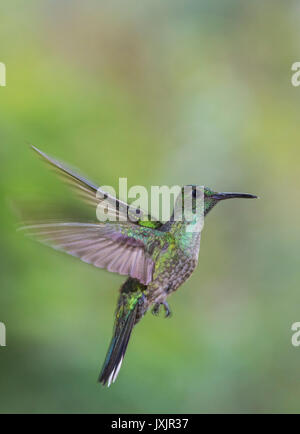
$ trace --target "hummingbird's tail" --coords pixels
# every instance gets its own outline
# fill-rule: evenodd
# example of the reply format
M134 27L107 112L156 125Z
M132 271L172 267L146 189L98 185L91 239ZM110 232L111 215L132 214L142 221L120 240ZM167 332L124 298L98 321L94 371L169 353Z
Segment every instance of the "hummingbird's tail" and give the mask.
M115 382L122 364L133 327L136 322L139 297L135 294L123 294L121 293L118 304L113 336L99 377L99 382L109 387L113 381Z

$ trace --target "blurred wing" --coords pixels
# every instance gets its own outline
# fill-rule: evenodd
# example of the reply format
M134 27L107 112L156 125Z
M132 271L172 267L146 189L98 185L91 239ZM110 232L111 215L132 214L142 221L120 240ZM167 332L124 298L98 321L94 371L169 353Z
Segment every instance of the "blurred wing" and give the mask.
M133 224L119 225L121 224L112 224L64 223L53 223L51 224L45 224L26 226L19 228L29 235L35 237L40 241L56 249L64 251L71 255L78 257L83 261L92 264L97 267L106 269L109 271L118 273L122 275L128 275L137 279L145 285L151 283L154 266L154 262L150 255L146 252L146 243L147 237L151 234L144 231L144 239L137 239L129 235L129 231L138 230L137 226Z
M46 162L56 169L56 171L63 179L65 181L73 187L78 195L87 203L94 206L95 208L99 206L106 210L107 214L118 219L118 218L122 221L127 221L127 216L129 216L131 222L137 222L145 216L144 211L135 209L131 207L126 203L112 196L108 193L102 190L96 185L84 177L78 174L61 162L49 156L34 146L31 148L38 153ZM149 215L148 220L152 219Z

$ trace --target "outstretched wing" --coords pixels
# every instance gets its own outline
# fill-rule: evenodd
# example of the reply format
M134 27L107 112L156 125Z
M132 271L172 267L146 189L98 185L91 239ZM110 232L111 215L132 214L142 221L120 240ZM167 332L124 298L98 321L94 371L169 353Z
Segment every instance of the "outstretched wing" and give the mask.
M130 206L126 203L114 197L101 189L97 185L80 175L63 163L49 156L34 146L31 148L38 153L46 162L56 169L56 171L67 183L71 185L79 196L87 203L95 207L95 208L99 206L105 208L106 214L111 216L117 220L126 221L129 216L131 222L136 223L143 220L146 214L143 210L139 209L138 210ZM160 226L160 222L153 222L153 225L148 225L152 227ZM147 220L152 220L150 215Z
M148 248L153 238L154 232L161 238L164 234L149 228L140 228L136 225L131 223L121 224L101 223L97 224L81 223L52 223L27 226L20 228L28 235L35 237L40 241L57 249L62 250L71 255L78 257L83 261L122 275L128 275L139 280L142 284L147 285L151 282L154 268L154 262Z

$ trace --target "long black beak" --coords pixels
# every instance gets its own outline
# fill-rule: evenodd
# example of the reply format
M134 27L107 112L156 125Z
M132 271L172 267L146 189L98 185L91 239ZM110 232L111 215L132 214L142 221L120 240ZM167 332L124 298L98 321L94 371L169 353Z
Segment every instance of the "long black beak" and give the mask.
M221 193L217 193L212 196L214 199L221 200L229 199L234 198L246 198L250 199L259 198L255 195L244 193L239 193L227 192L223 192Z

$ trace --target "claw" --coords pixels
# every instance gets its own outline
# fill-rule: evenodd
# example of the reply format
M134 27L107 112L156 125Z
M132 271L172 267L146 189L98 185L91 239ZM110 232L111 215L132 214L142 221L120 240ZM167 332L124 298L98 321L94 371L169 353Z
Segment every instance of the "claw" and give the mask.
M159 315L160 307L160 303L155 303L153 308L151 312L153 315L157 316Z
M167 318L171 316L172 314L172 313L167 302L166 301L162 303L164 305L165 311L165 318Z
M156 316L160 315L159 314L161 305L163 305L165 310L165 318L170 317L171 315L171 311L167 302L164 302L160 303L155 303L153 308L152 310L152 314Z

